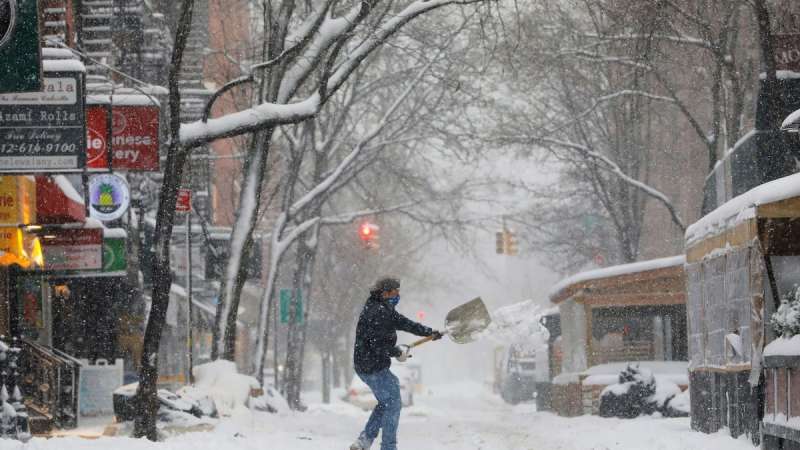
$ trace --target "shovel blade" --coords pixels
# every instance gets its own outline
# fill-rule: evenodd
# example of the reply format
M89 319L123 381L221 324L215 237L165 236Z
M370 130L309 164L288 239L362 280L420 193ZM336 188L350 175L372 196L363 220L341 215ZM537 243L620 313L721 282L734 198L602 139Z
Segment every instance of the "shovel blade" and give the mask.
M453 341L457 343L462 344L474 341L480 333L486 329L491 323L491 317L482 299L478 297L466 303L451 310L447 315L445 321L445 328Z

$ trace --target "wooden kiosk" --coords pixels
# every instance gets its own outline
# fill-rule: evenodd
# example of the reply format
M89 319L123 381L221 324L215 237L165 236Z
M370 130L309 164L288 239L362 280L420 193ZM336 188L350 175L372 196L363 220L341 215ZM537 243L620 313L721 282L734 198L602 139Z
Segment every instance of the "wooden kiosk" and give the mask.
M785 378L775 375L787 369L778 367L787 361L763 359L763 346L775 338L768 320L780 303L780 298L800 280L800 175L791 175L756 187L726 202L691 226L686 233L688 333L689 348L692 422L693 429L710 433L727 426L734 437L746 433L758 442L762 411L774 420L782 402L785 407L789 388ZM785 424L764 423L765 448L797 448L783 446L787 421L784 413ZM764 411L764 391L774 393L782 391L777 401L768 402ZM800 397L800 377L791 395Z

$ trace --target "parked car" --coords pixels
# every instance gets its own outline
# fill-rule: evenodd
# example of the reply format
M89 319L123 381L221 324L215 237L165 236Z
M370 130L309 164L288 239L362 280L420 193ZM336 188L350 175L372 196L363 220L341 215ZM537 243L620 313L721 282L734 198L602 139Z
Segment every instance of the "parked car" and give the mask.
M505 367L499 387L501 396L506 403L517 404L524 401L533 400L535 397L536 373L536 358L535 351L524 350L515 345L511 345L508 350Z
M371 410L377 405L377 401L370 389L356 374L354 376L344 400L367 411ZM390 369L398 378L400 382L400 393L403 406L409 406L413 405L413 392L417 381L418 369L404 365L394 364Z

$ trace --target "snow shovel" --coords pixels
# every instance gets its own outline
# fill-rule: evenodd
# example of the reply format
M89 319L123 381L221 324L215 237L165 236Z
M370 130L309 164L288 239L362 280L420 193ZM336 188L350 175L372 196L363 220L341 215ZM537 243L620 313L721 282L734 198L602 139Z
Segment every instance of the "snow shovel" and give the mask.
M447 335L456 343L463 344L471 342L477 338L479 333L485 330L490 324L492 320L488 311L480 296L466 303L451 310L447 315L445 321L445 328L442 334ZM429 336L418 340L409 345L409 348L413 348L432 340L434 336Z

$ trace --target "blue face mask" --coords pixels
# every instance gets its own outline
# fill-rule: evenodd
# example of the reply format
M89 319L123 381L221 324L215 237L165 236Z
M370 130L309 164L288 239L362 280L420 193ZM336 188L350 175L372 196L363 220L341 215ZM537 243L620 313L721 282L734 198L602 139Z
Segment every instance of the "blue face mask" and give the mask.
M388 297L387 300L392 306L396 306L399 304L400 300L400 296L399 294L397 295L392 297Z

